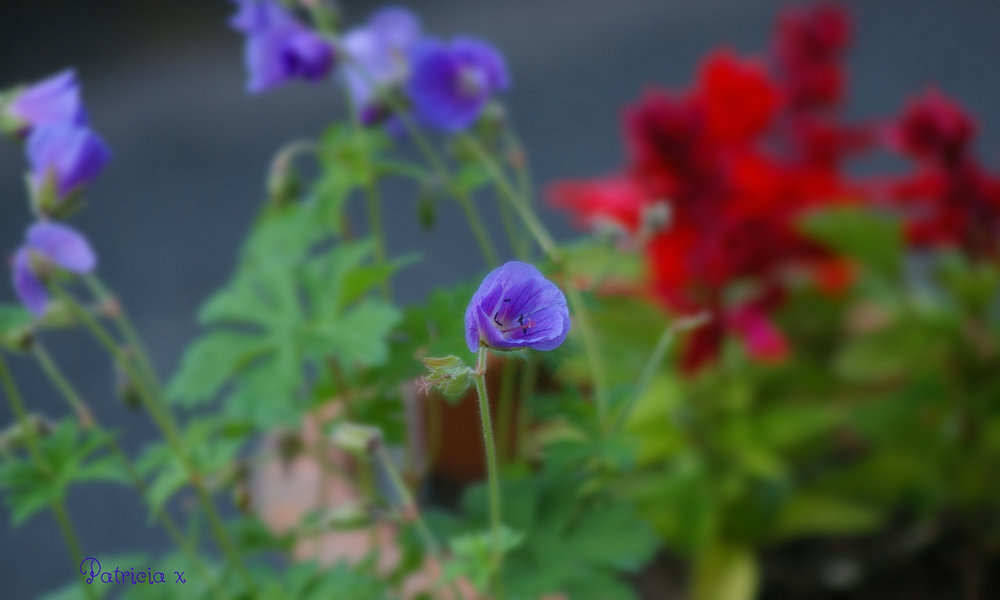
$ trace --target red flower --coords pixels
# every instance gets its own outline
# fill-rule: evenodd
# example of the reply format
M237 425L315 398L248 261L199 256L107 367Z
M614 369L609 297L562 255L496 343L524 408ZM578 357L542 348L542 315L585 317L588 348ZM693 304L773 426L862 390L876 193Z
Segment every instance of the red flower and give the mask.
M611 223L632 234L637 233L640 225L642 209L646 203L644 191L630 178L619 176L605 179L558 182L550 187L547 194L553 206L570 210L576 217L577 225L584 227L593 227L602 223Z
M964 156L975 133L976 125L959 105L932 88L922 97L909 102L902 117L896 127L891 140L899 150L915 158L929 160L943 164L954 164Z
M845 73L840 63L840 59L850 40L851 24L846 12L838 6L825 4L811 9L790 8L783 11L779 19L775 54L785 82L790 101L795 108L804 108L835 105L842 99L844 86Z
M677 97L661 90L652 90L647 92L637 104L627 109L625 115L626 140L633 162L632 173L651 196L664 198L686 193L690 189L710 184L715 162L714 150L705 135L703 108L694 99Z
M721 51L713 54L706 60L701 69L698 86L698 93L705 107L707 134L715 140L723 142L736 142L747 141L763 132L771 122L779 106L780 96L777 88L769 79L762 64L749 60L741 61L729 52Z

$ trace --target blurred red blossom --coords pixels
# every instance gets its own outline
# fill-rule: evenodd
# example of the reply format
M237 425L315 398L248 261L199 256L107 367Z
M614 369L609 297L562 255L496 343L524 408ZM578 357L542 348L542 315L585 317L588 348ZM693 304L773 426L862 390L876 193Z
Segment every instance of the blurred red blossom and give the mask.
M849 34L849 22L841 10L825 5L812 12L790 11L780 18L778 49L778 78L761 59L740 57L726 49L711 53L700 67L696 84L688 91L650 90L624 113L624 129L630 161L624 175L596 180L559 182L548 190L552 203L571 212L580 226L610 221L633 236L639 228L644 208L667 203L671 217L668 227L642 239L651 292L666 308L680 313L707 310L712 321L691 334L681 356L682 368L691 373L715 359L727 334L743 344L752 358L774 363L787 357L790 346L770 315L782 303L784 274L791 269L812 271L821 289L836 294L848 283L851 272L840 259L798 232L798 219L809 210L858 197L861 188L846 181L839 164L845 155L868 148L873 137L867 127L844 127L831 115L818 113L839 99L841 90L818 86L815 71L834 73L837 86L842 82L839 60Z

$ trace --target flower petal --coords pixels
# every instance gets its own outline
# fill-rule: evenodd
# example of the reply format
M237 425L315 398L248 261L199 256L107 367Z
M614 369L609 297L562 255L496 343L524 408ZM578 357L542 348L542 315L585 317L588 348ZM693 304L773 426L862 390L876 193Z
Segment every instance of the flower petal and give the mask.
M84 236L68 226L62 224L49 222L43 222L33 225L27 232L27 247L37 252L56 265L69 271L80 273L91 272L97 265L96 255Z
M36 316L44 315L48 302L48 294L44 285L35 274L31 268L30 253L26 247L21 247L14 256L12 279L14 288L17 295L23 305Z

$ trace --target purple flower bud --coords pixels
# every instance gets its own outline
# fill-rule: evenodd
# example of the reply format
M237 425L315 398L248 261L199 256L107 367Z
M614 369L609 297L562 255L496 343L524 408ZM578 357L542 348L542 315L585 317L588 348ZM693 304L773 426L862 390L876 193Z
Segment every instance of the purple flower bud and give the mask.
M246 34L245 61L250 75L247 86L248 92L259 93L278 86L292 79L303 79L309 81L319 81L328 75L334 66L334 54L332 45L273 0L234 0L238 5L238 10L228 23L234 28Z
M66 196L95 179L110 158L110 151L103 141L92 131L86 127L68 124L49 124L33 128L27 142L27 152L30 165L32 182L38 191L45 186L54 184L57 195L61 198Z
M20 90L6 107L6 115L14 121L17 132L23 133L35 127L51 124L70 124L82 126L87 125L87 116L81 99L80 90L74 70L69 69Z
M405 9L397 7L386 7L373 14L366 25L349 30L343 38L343 46L350 59L344 66L345 83L354 103L365 114L376 112L376 89L402 84L409 73L409 60L411 51L420 40L422 35L420 22L414 14Z
M471 300L465 315L467 344L471 352L476 352L481 345L500 350L513 350L528 348L545 351L554 349L563 343L570 329L570 320L565 296L555 284L545 278L534 266L512 260L488 274Z
M13 284L16 292L23 305L36 316L44 315L48 302L48 294L43 281L43 271L48 264L76 273L86 273L95 269L97 264L96 255L84 236L67 225L50 222L41 222L33 225L27 231L25 244L18 249L13 261Z
M413 52L413 73L408 86L408 91L417 118L432 128L448 132L458 131L471 125L481 113L488 100L496 93L509 87L509 80L503 57L493 46L483 41L471 38L457 38L449 44L433 39L428 39L417 46Z

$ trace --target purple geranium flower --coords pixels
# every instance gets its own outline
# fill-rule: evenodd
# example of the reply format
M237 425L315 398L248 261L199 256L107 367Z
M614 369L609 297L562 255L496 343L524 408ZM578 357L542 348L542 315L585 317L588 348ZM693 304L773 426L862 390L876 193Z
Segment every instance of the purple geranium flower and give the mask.
M420 40L422 35L420 22L412 12L398 7L386 7L373 14L365 26L352 29L343 36L343 48L350 58L344 66L345 83L355 105L365 114L377 114L376 92L379 88L403 84L409 73L409 60L411 51Z
M442 131L451 132L466 128L476 120L489 99L496 93L509 87L509 80L503 57L492 45L480 40L469 38L457 38L449 44L433 39L425 40L413 50L413 73L407 88L415 113L420 120L429 126Z
M334 66L334 53L332 45L273 0L234 0L238 5L238 11L229 22L231 26L247 35L245 54L246 65L250 73L247 88L250 93L259 93L297 78L312 81L318 81L327 76Z
M87 124L87 116L81 99L80 90L74 70L69 69L27 87L16 93L6 108L7 116L13 119L18 132L24 132L38 126L53 124L71 124L83 126Z
M534 266L512 260L488 274L471 300L465 315L467 345L475 353L481 345L500 350L513 350L528 348L545 351L554 349L563 343L570 328L570 320L565 296L555 284L545 278Z
M41 222L33 225L27 231L25 244L18 249L13 261L13 282L15 290L23 305L36 316L41 316L45 311L48 304L48 294L43 281L45 269L53 265L75 273L88 273L96 267L97 261L96 255L83 235L66 225L52 222Z
M39 190L48 185L53 185L58 198L64 197L96 178L110 158L110 151L103 141L91 130L86 127L68 124L49 124L34 128L27 140L27 152L30 165L33 185Z

